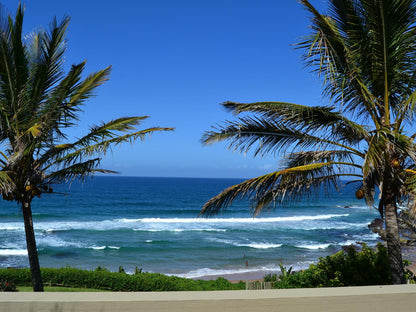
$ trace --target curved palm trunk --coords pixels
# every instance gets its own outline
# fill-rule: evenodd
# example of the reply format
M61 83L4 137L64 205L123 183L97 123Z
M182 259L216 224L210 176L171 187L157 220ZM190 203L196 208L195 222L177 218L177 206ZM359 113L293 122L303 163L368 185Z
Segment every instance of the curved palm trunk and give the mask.
M22 203L22 207L24 220L26 239L27 248L32 278L33 291L37 292L43 292L43 286L42 282L39 262L34 231L33 226L32 213L31 209L31 205L29 201Z
M385 214L386 239L389 258L389 264L391 273L392 283L395 284L402 284L406 283L404 275L404 270L401 250L399 230L397 220L397 211L395 197L391 191L387 191L387 195L384 202Z

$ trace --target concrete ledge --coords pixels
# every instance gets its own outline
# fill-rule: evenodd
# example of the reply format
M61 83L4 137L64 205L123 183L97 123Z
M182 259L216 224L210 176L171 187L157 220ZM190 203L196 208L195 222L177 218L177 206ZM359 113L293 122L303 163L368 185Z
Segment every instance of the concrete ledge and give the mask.
M287 312L296 311L363 311L368 312L369 309L379 312L388 311L414 311L416 302L416 285L398 285L394 286L380 286L308 289L272 290L246 291L189 292L172 292L146 293L142 292L124 293L113 292L89 293L0 293L0 311L15 312L36 312L40 311L55 312L80 311L119 311L123 312L134 311L166 311L179 312L195 311L199 312L208 311L220 312L237 311L283 311Z

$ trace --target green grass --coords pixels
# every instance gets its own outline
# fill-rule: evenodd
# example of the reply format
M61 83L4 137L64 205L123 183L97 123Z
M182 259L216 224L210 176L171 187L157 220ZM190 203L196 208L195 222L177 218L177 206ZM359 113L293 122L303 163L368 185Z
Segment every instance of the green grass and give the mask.
M83 288L60 287L57 286L45 286L44 289L45 292L104 292L104 290L91 289ZM20 292L33 292L33 288L30 286L18 286L17 289Z

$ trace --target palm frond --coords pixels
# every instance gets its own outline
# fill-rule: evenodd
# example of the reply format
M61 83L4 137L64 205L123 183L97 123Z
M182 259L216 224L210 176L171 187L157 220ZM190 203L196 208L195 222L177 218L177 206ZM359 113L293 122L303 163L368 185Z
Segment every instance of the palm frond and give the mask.
M332 162L346 162L351 163L354 167L361 168L361 165L354 165L354 154L349 151L343 150L314 150L310 151L302 151L294 153L291 153L285 157L285 167L289 168L296 167L304 165L313 163Z
M67 104L69 97L74 93L81 78L82 73L85 67L86 61L76 65L72 65L70 70L66 76L50 91L47 98L43 104L39 107L39 111L37 112L35 121L38 121L44 124L45 132L47 133L52 130L58 131L60 126L69 126L73 124L68 120L69 112L74 110L72 106ZM72 114L71 117L76 120Z
M324 75L324 93L347 110L354 113L361 118L365 118L370 117L377 128L381 123L381 119L377 112L378 99L366 85L367 77L361 73L361 67L357 67L357 53L361 57L361 46L357 43L355 38L347 37L345 32L339 28L336 21L337 17L329 17L321 14L306 0L300 1L312 15L312 30L315 33L298 44L298 48L306 50L305 57L305 62L308 67L315 68L314 71ZM354 17L352 23L357 23L360 19ZM333 1L332 3L335 7L340 1ZM358 28L362 27L366 29L363 25L354 27Z
M33 99L33 105L37 105L47 98L48 92L61 78L62 72L63 56L66 49L65 39L66 33L70 18L65 16L59 24L55 18L50 25L49 32L41 31L31 39L37 41L30 44L33 47L37 48L36 52L30 60L30 68L32 75L32 88L31 99Z
M14 77L14 94L18 95L26 83L29 75L27 67L26 49L22 42L23 18L24 15L23 8L20 3L15 16L14 23L10 21L10 39L12 44L12 48L13 62L15 67L13 75Z
M140 117L127 117L119 118L96 127L92 127L90 133L71 144L63 144L54 146L48 150L38 159L37 163L39 166L44 165L48 168L53 165L58 165L63 164L67 165L81 160L87 157L91 157L95 154L100 154L104 155L111 147L126 142L132 143L139 139L141 140L155 132L166 131L172 131L173 128L154 127L137 131L130 132L136 129L135 127L141 123L148 116ZM129 133L121 135L118 132L124 133L129 132Z
M15 184L11 176L13 173L9 171L2 171L4 170L0 171L0 195L5 195L12 192L15 187Z
M174 128L160 128L156 127L154 128L150 128L114 137L110 139L105 139L95 144L88 145L84 147L78 149L59 158L55 159L54 164L58 164L63 163L67 164L75 162L87 157L97 154L105 155L109 149L122 143L128 142L131 143L139 139L143 141L145 137L150 135L155 132L162 131L170 131Z
M44 183L49 184L56 184L71 181L77 178L82 180L84 178L90 175L97 173L117 173L114 171L97 168L100 164L101 158L97 158L93 159L90 159L86 161L77 163L72 165L53 172L46 175L44 179Z
M346 176L354 176L354 174L334 173L334 167L335 163L328 162L326 163L317 163L284 169L255 178L247 180L239 184L230 187L208 201L203 207L200 214L208 216L216 214L230 206L235 199L240 199L245 198L252 201L254 215L258 214L272 203L278 203L304 196L318 190L322 187L335 186L339 185L339 178Z
M305 132L313 133L323 131L330 132L334 139L347 142L350 144L356 144L361 141L368 138L368 130L363 126L348 119L339 112L334 111L334 107L322 106L308 106L283 102L267 102L245 103L229 102L223 103L223 106L235 114L239 114L245 112L260 113L260 118L279 123L291 128L300 129Z
M361 157L364 157L358 150L346 145L333 140L331 133L328 137L311 135L302 131L286 127L277 122L256 118L246 117L240 118L235 122L227 122L225 126L220 126L213 131L209 131L205 132L202 138L202 143L207 144L227 140L231 141L228 148L237 151L245 153L253 149L255 156L260 155L264 156L268 154L273 154L283 149L292 148L300 150L306 150L312 147L323 148L329 146L336 147L347 150Z
M51 90L33 121L34 122L42 124L43 132L45 136L57 135L58 138L67 138L62 129L73 126L78 119L78 115L80 108L84 101L91 97L96 88L108 80L111 69L111 66L90 75L84 80L80 82L81 75L87 63L83 62L73 66L66 77L57 85Z

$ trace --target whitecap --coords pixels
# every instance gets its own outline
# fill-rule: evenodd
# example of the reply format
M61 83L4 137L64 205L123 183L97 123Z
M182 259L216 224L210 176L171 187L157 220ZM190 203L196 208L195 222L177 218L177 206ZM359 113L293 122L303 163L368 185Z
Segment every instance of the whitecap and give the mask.
M353 235L353 238L357 240L365 241L372 240L379 240L380 237L379 236L377 233L371 233L369 234L357 235Z
M117 246L108 246L109 249L114 249L118 250L121 248Z
M247 247L258 249L265 249L278 248L282 246L282 244L263 243L262 243L252 243L248 244L239 244L236 246Z
M92 246L89 248L96 250L103 250L107 247L105 246Z
M132 230L134 231L145 232L227 232L227 230L225 229L214 229L212 228L208 229L202 228L198 229L194 228L182 228L184 229L173 228L153 229L155 228L149 229L144 229L146 228L138 229L140 228L136 228Z
M27 250L23 249L0 249L0 255L3 256L27 256Z
M222 239L210 238L207 240L214 242L222 243L235 246L238 247L249 247L255 249L265 249L278 248L282 246L282 244L269 243L263 242L251 242L243 243L231 240Z
M37 241L38 241L38 245L41 246L46 247L44 246L51 247L68 247L85 248L84 244L77 241L78 242L67 241L53 235L45 235L38 236Z
M22 222L3 222L5 223L0 223L0 231L24 231L24 227Z
M322 220L341 217L346 217L350 214L326 214L328 215L302 216L277 217L261 218L211 218L207 219L201 218L154 218L132 219L119 219L115 221L130 223L128 222L156 223L200 223L204 224L215 223L266 223L283 222L294 221L317 220Z
M173 224L177 225L174 229L196 231L226 231L223 229L214 229L221 224L225 225L238 224L253 224L289 222L297 222L313 220L325 220L349 216L349 214L325 214L321 215L308 215L281 217L255 218L211 218L207 219L203 218L165 218L119 219L96 221L62 221L36 222L34 225L36 231L42 231L48 233L52 233L58 231L81 230L89 230L102 231L122 229L136 229L138 222L144 230L149 230L149 227L159 227L164 224L168 225ZM0 230L24 230L23 224L16 222L0 223ZM192 224L191 230L179 224ZM169 227L161 230L171 230ZM208 229L205 225L209 225Z
M201 268L184 273L174 274L167 274L170 275L174 275L179 277L190 278L197 278L205 276L222 276L236 274L242 274L254 272L271 272L280 271L279 267L275 265L271 265L267 266L261 266L248 268L246 267L242 268L222 269Z
M174 275L179 277L190 278L196 278L208 276L224 276L238 274L261 273L262 277L263 276L269 273L277 273L281 272L280 265L273 263L268 264L260 265L257 266L226 268L217 269L209 268L201 268L193 270L183 273L168 273L165 275ZM314 261L302 261L292 264L285 264L286 269L291 267L295 271L308 268Z
M328 247L331 245L329 244L313 244L309 245L297 245L294 247L308 249L312 250L323 249L329 248Z
M24 228L23 227L13 226L2 226L4 227L0 227L0 231L2 230L9 231L13 231L24 230Z

